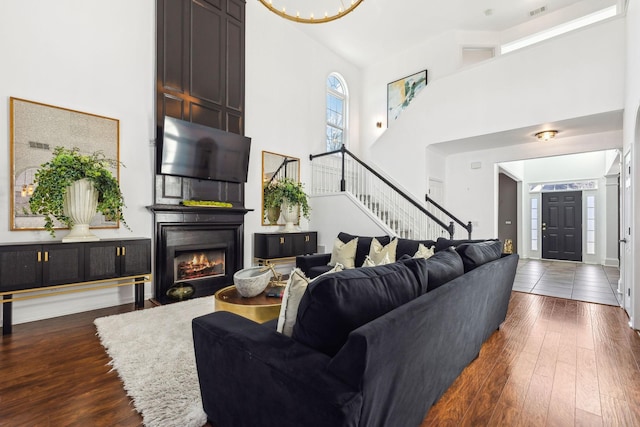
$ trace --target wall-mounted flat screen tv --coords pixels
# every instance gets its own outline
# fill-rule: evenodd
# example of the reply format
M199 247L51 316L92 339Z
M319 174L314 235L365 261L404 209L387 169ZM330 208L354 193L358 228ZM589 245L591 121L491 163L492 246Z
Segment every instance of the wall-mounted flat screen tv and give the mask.
M159 156L159 174L170 175L199 179L243 183L247 181L251 138L198 124L170 117L165 117Z

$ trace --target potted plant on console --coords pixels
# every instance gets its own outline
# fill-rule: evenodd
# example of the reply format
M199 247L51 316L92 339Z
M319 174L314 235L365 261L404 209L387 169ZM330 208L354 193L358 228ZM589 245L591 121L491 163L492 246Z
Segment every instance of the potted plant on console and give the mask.
M282 189L278 180L276 179L272 179L263 186L263 211L265 214L267 219L271 225L276 225L281 214L282 196Z
M81 154L78 148L69 149L58 145L53 152L53 158L40 166L35 176L36 187L29 201L30 210L33 214L45 216L45 229L55 238L54 218L71 228L70 233L61 241L66 242L89 241L100 240L89 229L89 225L96 212L102 213L108 220L119 221L128 229L122 211L125 206L123 197L118 182L109 170L118 166L118 161L106 158L101 151L86 155Z
M284 178L278 182L281 187L282 199L281 212L286 224L284 230L286 232L292 232L297 231L295 225L298 221L300 214L300 209L302 209L302 215L309 220L310 216L310 208L308 202L308 195L304 192L302 183L288 178Z

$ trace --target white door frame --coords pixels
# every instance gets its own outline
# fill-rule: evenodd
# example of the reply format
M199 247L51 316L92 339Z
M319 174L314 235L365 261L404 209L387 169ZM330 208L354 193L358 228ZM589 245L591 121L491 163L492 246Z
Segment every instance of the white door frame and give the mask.
M631 233L633 224L633 191L632 158L632 147L624 155L623 159L622 176L622 190L621 195L622 199L620 241L620 277L618 291L621 295L621 305L625 310L630 318L630 326L633 326L632 305L630 293L633 288L633 264L632 237Z

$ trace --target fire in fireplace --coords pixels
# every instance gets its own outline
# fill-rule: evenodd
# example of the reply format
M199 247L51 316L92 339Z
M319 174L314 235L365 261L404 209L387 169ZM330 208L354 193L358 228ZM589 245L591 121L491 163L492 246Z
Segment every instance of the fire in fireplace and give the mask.
M175 283L183 282L188 280L201 279L221 276L225 275L225 249L217 249L219 250L197 251L189 251L176 253L174 260L174 273Z

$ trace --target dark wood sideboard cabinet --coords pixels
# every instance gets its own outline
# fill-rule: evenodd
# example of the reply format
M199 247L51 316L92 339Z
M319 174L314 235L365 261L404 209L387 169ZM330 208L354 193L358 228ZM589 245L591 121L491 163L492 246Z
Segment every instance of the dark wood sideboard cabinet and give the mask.
M144 283L151 281L151 239L108 239L91 242L69 243L56 242L42 243L13 243L0 245L0 292L3 308L3 335L10 334L12 317L11 306L14 301L127 285L135 285L135 300L138 307L143 306L144 294ZM29 294L47 288L53 291L43 294Z
M299 255L313 254L317 252L317 232L313 231L305 232L283 233L254 233L254 257L258 262L262 264L267 261L285 258L292 258Z

